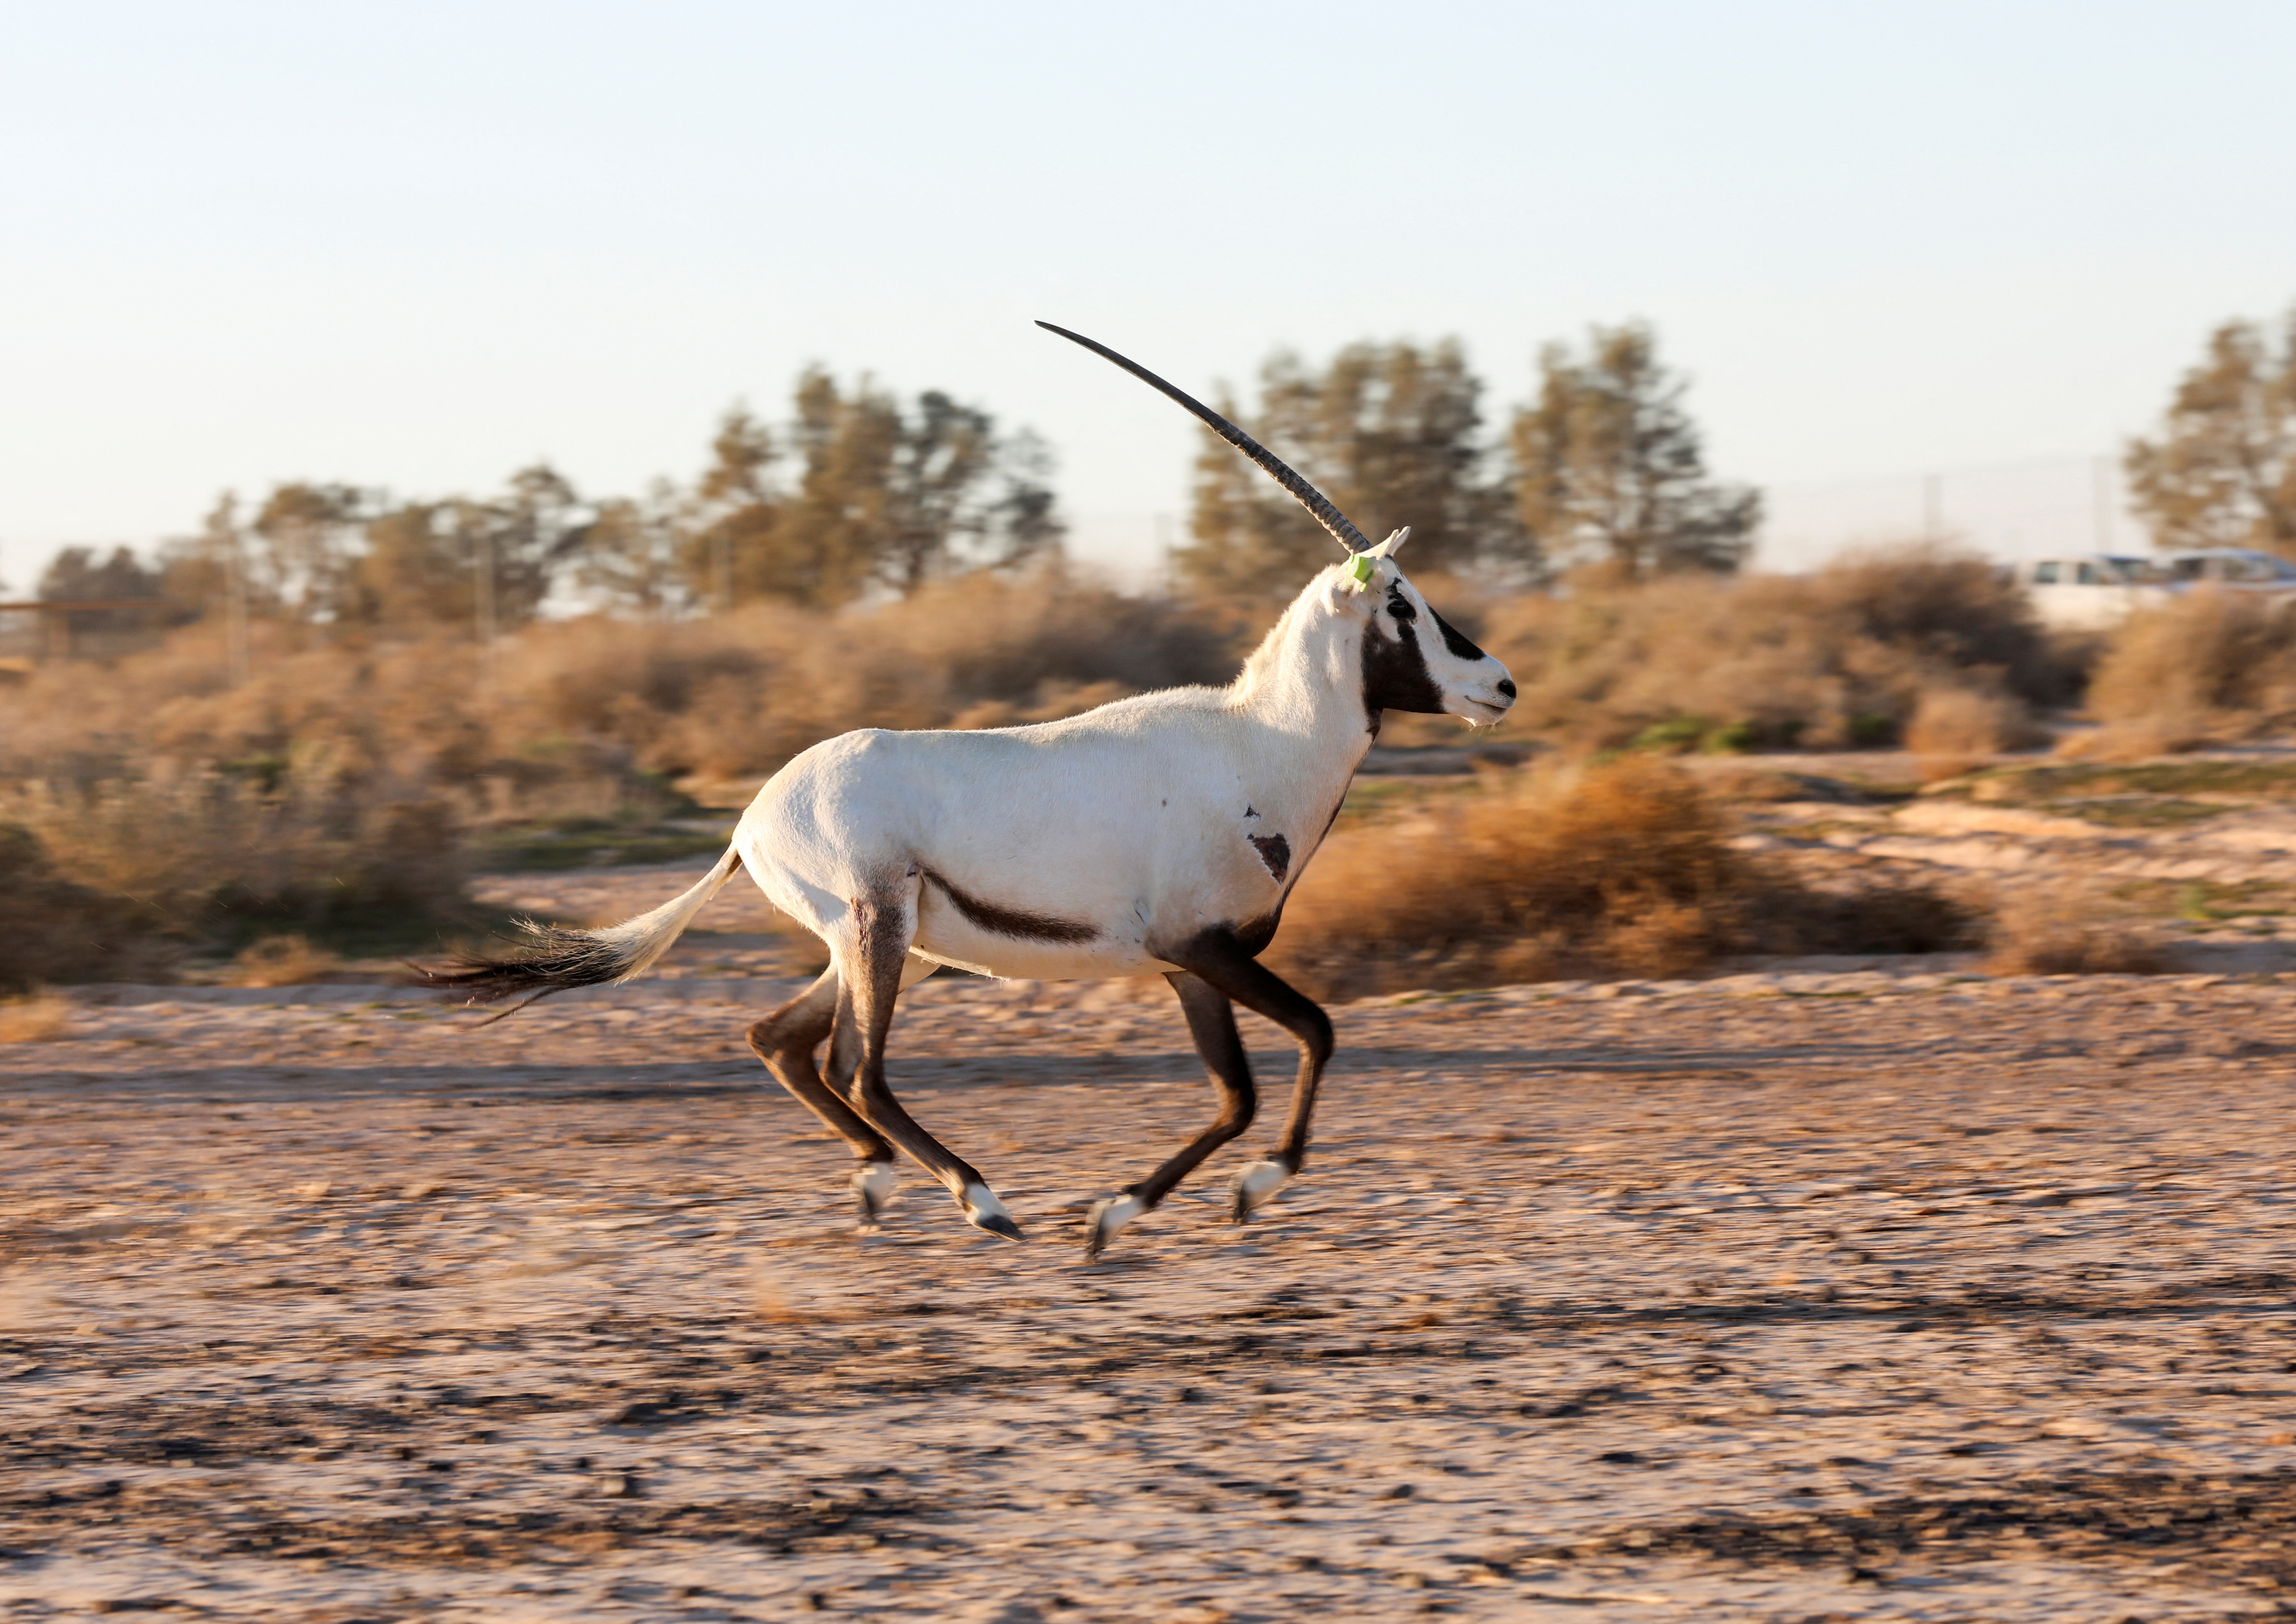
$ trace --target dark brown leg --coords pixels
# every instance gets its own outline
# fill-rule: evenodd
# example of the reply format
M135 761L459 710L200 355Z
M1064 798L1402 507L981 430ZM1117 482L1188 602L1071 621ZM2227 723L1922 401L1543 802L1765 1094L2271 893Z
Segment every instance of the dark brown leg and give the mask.
M1283 1136L1274 1161L1250 1163L1238 1172L1234 1184L1233 1219L1242 1222L1303 1166L1319 1080L1334 1048L1331 1020L1318 1005L1255 961L1231 929L1210 929L1169 947L1151 946L1158 956L1194 974L1224 996L1286 1029L1300 1046L1300 1062Z
M1180 972L1166 975L1177 994L1198 1052L1221 1098L1220 1112L1214 1122L1182 1150L1144 1179L1095 1205L1087 1215L1086 1259L1095 1259L1124 1226L1156 1206L1213 1152L1246 1131L1256 1112L1256 1089L1229 997L1194 974Z
M857 1161L851 1180L860 1208L860 1223L865 1231L873 1230L895 1182L892 1149L882 1136L826 1087L816 1064L815 1051L832 1032L838 999L838 979L833 967L798 998L750 1028L747 1040L775 1079L847 1144Z
M873 1128L932 1174L956 1196L969 1223L1012 1241L1022 1238L1018 1226L974 1168L950 1152L916 1122L891 1093L884 1075L885 1046L915 927L914 889L906 894L855 900L850 965L842 964L829 1054L828 1084Z

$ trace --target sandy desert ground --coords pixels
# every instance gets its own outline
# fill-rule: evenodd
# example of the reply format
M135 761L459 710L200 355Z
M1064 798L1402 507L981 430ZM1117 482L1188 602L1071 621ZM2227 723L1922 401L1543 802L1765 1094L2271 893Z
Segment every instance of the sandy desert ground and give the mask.
M306 1621L770 1620L801 1613L991 1621L1349 1619L2166 1620L2278 1616L2296 1572L2296 1191L2291 1180L2296 1010L2279 975L2004 980L1865 972L1752 973L1694 984L1564 985L1349 1005L1308 1173L1250 1226L1228 1226L1216 1179L1185 1192L1088 1267L1077 1245L1084 1202L1146 1168L1210 1114L1210 1099L1160 984L1069 988L935 980L911 992L897 1035L896 1086L998 1184L1030 1234L1019 1247L979 1235L914 1177L877 1236L854 1234L840 1150L763 1079L739 1030L784 985L702 973L546 1003L492 1028L376 988L89 990L66 1038L0 1049L6 1128L0 1360L0 1617L112 1614ZM1270 1028L1248 1032L1272 1082L1290 1068Z

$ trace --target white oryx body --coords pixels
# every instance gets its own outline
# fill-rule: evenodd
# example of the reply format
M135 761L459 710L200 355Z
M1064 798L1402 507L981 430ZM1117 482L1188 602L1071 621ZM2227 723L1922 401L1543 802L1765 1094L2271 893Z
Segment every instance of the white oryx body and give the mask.
M833 944L857 894L889 882L914 893L914 957L997 977L1064 980L1134 976L1177 969L1157 948L1214 926L1269 924L1320 843L1374 734L1364 698L1363 644L1367 634L1394 638L1389 590L1432 619L1415 591L1386 562L1362 590L1335 565L1300 595L1239 679L1227 689L1185 687L1122 700L1063 720L1015 728L959 732L856 731L815 746L791 761L757 796L733 838L742 864L775 905ZM1505 672L1486 656L1467 661L1437 648L1430 660L1470 720L1495 720L1508 702L1493 686ZM958 897L1070 928L1020 935L969 918Z
M536 930L537 947L430 976L481 1001L632 978L652 965L737 868L746 870L775 905L823 939L832 964L810 991L751 1029L749 1041L776 1078L850 1145L865 1224L891 1189L896 1146L945 1184L976 1226L1017 1240L1021 1233L980 1175L914 1122L886 1086L882 1058L896 997L941 964L1004 977L1071 980L1163 973L1173 985L1224 1107L1213 1125L1149 1177L1095 1205L1087 1226L1089 1256L1251 1121L1257 1096L1232 1010L1238 1002L1287 1028L1302 1047L1290 1119L1277 1156L1239 1170L1233 1210L1239 1222L1299 1170L1332 1030L1324 1012L1255 961L1275 932L1283 900L1319 847L1387 709L1455 714L1477 726L1503 718L1516 695L1505 668L1441 619L1394 563L1405 530L1374 547L1301 479L1223 418L1113 352L1078 339L1185 405L1284 484L1351 552L1306 586L1232 685L1151 693L1056 722L994 731L853 732L808 749L771 778L744 814L727 852L696 886L650 913L603 931ZM827 1079L815 1059L827 1039Z

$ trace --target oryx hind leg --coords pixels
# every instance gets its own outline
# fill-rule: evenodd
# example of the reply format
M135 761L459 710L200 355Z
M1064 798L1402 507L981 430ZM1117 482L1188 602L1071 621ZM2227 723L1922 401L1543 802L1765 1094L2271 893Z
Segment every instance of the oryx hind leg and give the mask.
M1248 1058L1237 1028L1231 999L1200 977L1187 972L1170 972L1166 978L1177 991L1196 1048L1220 1097L1220 1111L1212 1124L1146 1177L1094 1205L1086 1216L1086 1259L1094 1259L1126 1225L1158 1206L1174 1187L1215 1151L1244 1132L1255 1116L1257 1098Z
M1332 1023L1321 1007L1259 964L1231 929L1207 930L1168 949L1154 949L1165 962L1183 966L1227 997L1284 1028L1300 1046L1300 1060L1283 1136L1272 1159L1248 1163L1236 1173L1232 1187L1232 1219L1242 1223L1303 1167L1320 1079L1334 1048Z
M832 966L800 997L748 1029L748 1041L774 1078L846 1144L857 1160L851 1180L859 1208L859 1224L865 1232L873 1231L897 1182L892 1148L883 1137L826 1085L817 1069L815 1054L834 1028L840 979Z
M1021 1232L978 1171L925 1131L892 1095L883 1072L886 1040L916 931L917 881L913 877L898 887L854 900L840 939L832 943L840 981L829 1054L828 1082L867 1123L940 1181L955 1197L968 1221L988 1233L1018 1241Z

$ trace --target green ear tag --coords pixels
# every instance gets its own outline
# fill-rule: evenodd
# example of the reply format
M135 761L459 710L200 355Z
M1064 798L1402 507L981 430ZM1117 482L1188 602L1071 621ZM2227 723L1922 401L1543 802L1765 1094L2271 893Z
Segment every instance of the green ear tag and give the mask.
M1371 579L1375 568L1374 561L1366 554L1358 554L1355 558L1349 572L1357 583L1367 584Z

